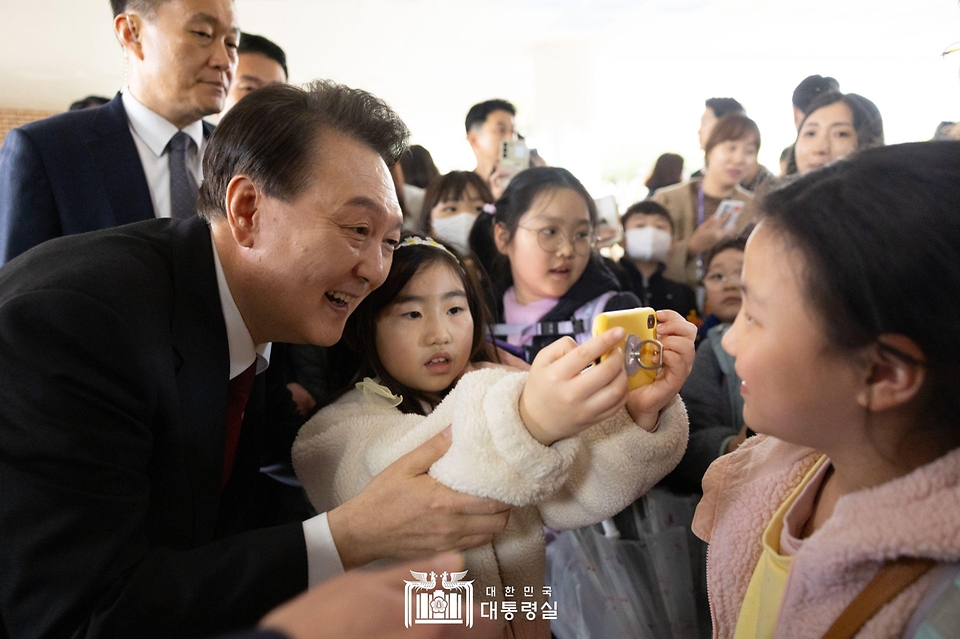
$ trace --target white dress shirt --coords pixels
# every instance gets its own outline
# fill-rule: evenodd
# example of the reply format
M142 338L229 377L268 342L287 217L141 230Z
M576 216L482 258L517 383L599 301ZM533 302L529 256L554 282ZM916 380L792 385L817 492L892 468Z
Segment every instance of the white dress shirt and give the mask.
M230 379L235 378L256 361L256 373L260 373L269 366L270 343L255 346L226 281L215 243L211 234L218 290L226 328L230 363ZM302 523L306 545L308 568L308 583L311 587L343 573L344 569L329 527L326 513L322 513Z
M127 87L122 94L122 103L127 115L130 129L139 155L151 196L156 217L171 217L170 173L167 146L171 139L178 131L177 127L138 101ZM202 182L202 170L201 161L206 142L203 132L203 121L199 120L182 129L194 142L187 151L187 168L192 174L198 185Z

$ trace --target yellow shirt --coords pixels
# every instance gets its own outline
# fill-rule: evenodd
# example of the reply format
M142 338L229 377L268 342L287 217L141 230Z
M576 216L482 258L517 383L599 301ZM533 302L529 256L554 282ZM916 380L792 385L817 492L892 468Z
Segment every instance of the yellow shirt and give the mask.
M783 529L785 516L804 489L808 485L827 458L823 455L802 479L799 484L776 512L762 535L763 551L748 586L735 629L734 639L765 639L773 636L793 557L780 555L781 546L780 542Z

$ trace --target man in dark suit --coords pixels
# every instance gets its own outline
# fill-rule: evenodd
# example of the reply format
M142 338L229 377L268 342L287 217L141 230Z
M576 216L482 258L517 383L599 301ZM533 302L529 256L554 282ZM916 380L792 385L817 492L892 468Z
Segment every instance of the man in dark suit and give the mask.
M127 86L109 104L95 109L69 112L9 131L0 150L0 265L47 239L160 217L190 217L196 214L192 206L201 177L200 160L212 127L200 118L221 111L237 64L238 29L232 0L111 0L116 36L125 50Z
M389 107L369 94L330 83L318 83L307 90L277 85L251 94L230 111L209 141L198 205L202 218L149 221L43 243L0 270L0 636L33 637L193 636L221 632L252 623L280 601L344 571L383 557L412 557L485 543L506 525L506 505L453 492L424 474L447 446L442 434L387 468L353 500L305 522L245 532L243 520L253 500L261 446L269 436L247 397L262 354L270 341L331 345L339 339L347 316L387 275L403 221L388 168L403 150L407 129Z

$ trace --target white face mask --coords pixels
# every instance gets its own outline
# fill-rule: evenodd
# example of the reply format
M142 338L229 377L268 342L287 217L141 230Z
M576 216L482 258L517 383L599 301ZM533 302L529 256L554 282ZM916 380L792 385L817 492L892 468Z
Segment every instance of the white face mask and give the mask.
M436 238L452 245L459 251L464 254L469 252L469 234L478 215L465 212L450 217L433 219L431 223Z
M640 261L651 261L662 262L666 261L672 242L672 237L670 233L651 226L628 229L624 234L626 245L626 253L632 259Z

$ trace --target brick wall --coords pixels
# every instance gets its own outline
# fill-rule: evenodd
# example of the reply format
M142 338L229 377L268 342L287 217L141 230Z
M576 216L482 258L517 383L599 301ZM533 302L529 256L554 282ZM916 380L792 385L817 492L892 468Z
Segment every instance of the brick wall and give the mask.
M58 113L55 111L35 110L23 109L10 109L0 108L0 144L7 132L12 129L36 120L42 119Z

